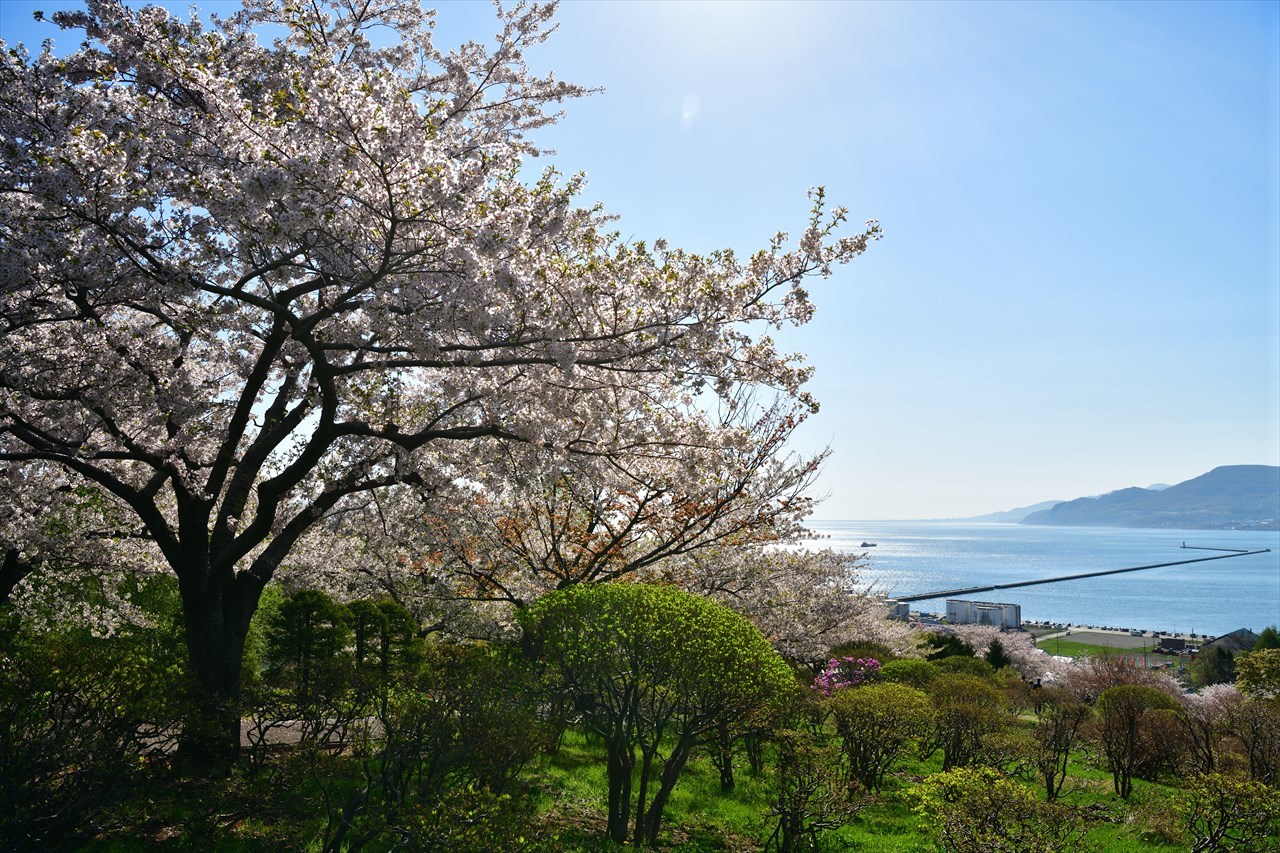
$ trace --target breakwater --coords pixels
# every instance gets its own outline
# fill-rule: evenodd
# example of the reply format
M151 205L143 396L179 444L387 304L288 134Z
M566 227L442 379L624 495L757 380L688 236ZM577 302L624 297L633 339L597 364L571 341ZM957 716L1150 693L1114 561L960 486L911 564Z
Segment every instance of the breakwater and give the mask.
M1161 568L1268 553L1271 549L1246 550L1199 548L1184 545L1181 547L1191 550L1203 550L1230 551L1215 556L1203 557L1146 565L1094 571L1022 581L960 588L902 596L894 596L895 600L902 602L912 602L948 598L998 590L1040 585Z

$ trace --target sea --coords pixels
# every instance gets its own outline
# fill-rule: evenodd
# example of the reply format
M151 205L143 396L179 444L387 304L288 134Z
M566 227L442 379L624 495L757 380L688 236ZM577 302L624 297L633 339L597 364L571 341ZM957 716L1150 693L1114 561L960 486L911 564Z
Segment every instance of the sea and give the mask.
M1031 525L934 521L810 521L808 526L816 536L805 545L867 555L857 577L866 588L892 597L1162 563L1212 555L1216 553L1182 548L1271 549L1266 553L1063 582L948 597L1021 604L1022 620L1199 634L1216 636L1244 627L1256 632L1267 626L1280 624L1280 531L1194 530L1042 526ZM911 609L945 614L945 597L912 602Z

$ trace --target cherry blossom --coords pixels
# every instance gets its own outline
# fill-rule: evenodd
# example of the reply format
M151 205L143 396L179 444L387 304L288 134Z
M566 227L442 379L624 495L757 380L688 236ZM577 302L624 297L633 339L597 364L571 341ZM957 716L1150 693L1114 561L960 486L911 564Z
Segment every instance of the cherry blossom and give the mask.
M554 5L518 5L498 13L493 44L440 49L418 0L298 3L251 0L236 14L208 23L102 0L87 0L85 11L53 16L84 43L68 57L0 43L0 454L10 478L55 467L73 488L92 487L127 512L180 582L191 671L205 715L218 718L222 749L233 743L243 638L264 585L329 523L393 486L438 495L526 463L534 479L555 457L635 468L650 457L697 479L704 454L749 451L751 417L735 415L754 392L776 396L783 419L815 410L801 358L778 352L767 331L808 320L814 309L805 284L862 253L880 233L877 223L840 237L847 215L814 189L812 214L794 249L784 233L747 258L622 239L604 210L578 204L584 178L523 171L536 146L530 135L586 89L528 71L523 54L550 37Z

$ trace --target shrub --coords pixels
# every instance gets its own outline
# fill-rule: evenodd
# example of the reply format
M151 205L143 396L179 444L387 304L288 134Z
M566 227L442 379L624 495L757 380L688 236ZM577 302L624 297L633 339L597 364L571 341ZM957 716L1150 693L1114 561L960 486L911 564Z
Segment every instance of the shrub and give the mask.
M976 657L959 655L951 655L932 661L939 671L946 674L971 676L981 678L996 684L996 669L985 660Z
M924 688L943 672L930 661L907 659L900 659L884 662L880 670L882 679L887 682L901 683L916 688Z
M837 731L842 742L843 753L848 762L851 776L865 788L879 791L885 775L915 743L929 734L933 716L932 704L925 692L900 684L875 684L839 692L830 700Z
M871 641L853 641L840 644L831 648L826 655L827 659L835 658L874 659L883 663L896 659L898 655L889 647L885 644Z
M1057 804L1040 802L1030 790L1002 776L992 768L963 768L930 776L914 793L918 801L917 811L928 819L930 831L943 850L949 853L1063 853L1088 849L1083 840L1086 827L1079 813Z
M1197 775L1173 797L1174 808L1190 840L1192 851L1249 851L1280 850L1280 792L1254 781L1237 779L1217 774Z
M182 682L176 661L166 664L148 657L146 645L121 638L100 639L80 632L32 635L14 623L0 626L0 850L71 849L92 838L101 815L137 779L145 753L161 746L181 713L163 697L179 694Z
M765 844L765 850L787 853L804 849L817 850L821 832L841 826L852 817L856 807L853 792L841 769L839 750L833 745L824 743L811 731L790 729L777 732L773 738L777 748L776 787L766 820L774 827Z
M448 849L448 845L422 846L432 830L473 846L458 849L486 849L482 839L493 837L474 824L515 808L505 791L545 740L532 673L514 649L479 644L468 646L438 646L430 648L420 676L416 680L378 685L373 698L378 732L368 732L357 750L363 757L360 770L363 782L355 791L343 794L338 783L320 779L329 791L329 820L324 839L326 849L356 848L377 839L408 838L413 849ZM454 807L470 809L472 816L447 814Z
M930 754L939 749L943 749L943 771L973 763L982 753L983 738L997 731L1011 721L999 691L986 680L970 675L943 675L931 683L928 691L934 706L933 726L930 735L922 744L924 753Z
M826 696L831 696L836 692L844 689L878 681L880 677L880 661L870 658L858 658L846 657L830 659L827 665L814 679L813 688Z

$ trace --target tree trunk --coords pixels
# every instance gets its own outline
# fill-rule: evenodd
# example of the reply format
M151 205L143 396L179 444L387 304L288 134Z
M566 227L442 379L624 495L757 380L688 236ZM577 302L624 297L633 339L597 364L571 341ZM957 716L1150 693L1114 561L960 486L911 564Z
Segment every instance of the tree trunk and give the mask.
M645 845L656 848L662 814L677 781L690 754L693 744L693 739L685 735L676 745L671 754L665 761L659 781L659 786L646 814L637 814L638 825L643 819L644 829L643 836L637 831L637 838L643 837Z
M727 725L722 724L717 727L716 739L712 749L715 764L719 770L721 791L726 794L732 792L735 787L734 768L733 739Z
M752 732L744 738L745 751L748 761L748 765L751 775L757 777L764 772L764 754L765 738L760 732Z
M633 836L633 843L637 848L642 846L644 841L643 831L644 827L643 817L645 813L649 779L651 771L653 757L656 751L656 744L651 748L641 747L641 764L639 776L639 788L636 803L636 819Z
M0 604L8 603L14 589L35 568L29 563L20 559L18 548L10 548L3 551L3 559L0 563Z
M631 790L632 776L635 763L635 756L631 747L614 739L609 742L607 748L607 770L609 790L608 799L608 835L614 842L625 844L628 839L628 827L630 820Z
M240 746L240 696L242 659L250 621L257 605L262 585L243 573L220 584L208 578L197 587L180 580L183 604L190 685L190 700L178 751L197 772L212 774L228 770L238 757Z

